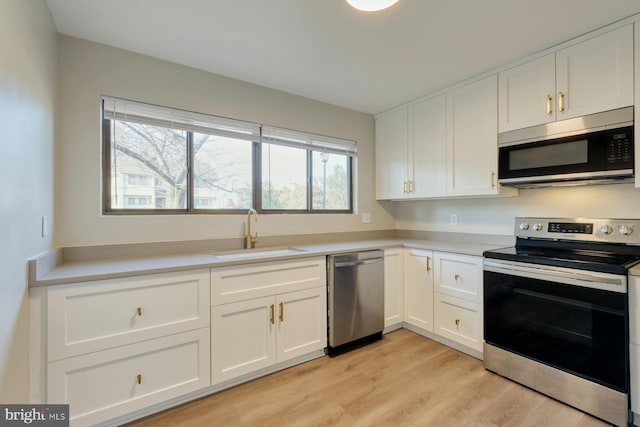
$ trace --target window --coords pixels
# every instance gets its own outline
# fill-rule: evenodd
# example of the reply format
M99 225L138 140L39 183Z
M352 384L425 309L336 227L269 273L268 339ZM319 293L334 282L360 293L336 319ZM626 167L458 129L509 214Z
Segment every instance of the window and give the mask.
M125 199L125 203L127 207L142 207L146 208L151 206L152 201L151 196L126 196Z
M325 212L352 213L352 166L356 151L355 142L168 108L103 96L103 209L105 213L135 214L170 213L220 213L244 212L251 207L261 212L289 212L308 213Z
M124 175L126 176L127 184L130 185L143 185L147 186L151 185L151 184L153 180L152 176L148 175L141 175L127 174L129 175Z

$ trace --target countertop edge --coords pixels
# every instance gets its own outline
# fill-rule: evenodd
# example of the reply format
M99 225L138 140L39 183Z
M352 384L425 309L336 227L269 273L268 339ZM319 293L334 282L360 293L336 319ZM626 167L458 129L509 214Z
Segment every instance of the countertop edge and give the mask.
M51 250L29 261L29 288L113 279L125 277L229 266L287 260L294 260L357 251L402 247L456 253L465 255L482 256L483 251L500 247L496 244L449 242L430 240L396 238L309 245L295 245L296 249L301 249L300 253L248 259L220 260L215 257L216 252L197 252L171 256L153 256L131 259L86 261L74 263L63 263L61 250ZM270 250L278 248L260 248L256 250Z

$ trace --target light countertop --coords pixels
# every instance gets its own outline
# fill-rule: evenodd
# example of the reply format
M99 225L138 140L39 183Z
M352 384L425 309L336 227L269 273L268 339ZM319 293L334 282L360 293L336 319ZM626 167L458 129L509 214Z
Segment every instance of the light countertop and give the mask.
M249 250L258 252L261 256L242 259L222 259L215 256L229 252L198 252L175 255L151 256L133 258L54 263L49 269L38 265L39 259L30 260L30 287L64 284L167 272L205 268L211 268L288 259L296 259L357 251L398 247L414 248L479 256L486 250L498 248L498 244L470 243L412 239L383 239L309 245L295 245L295 253L284 254L278 251L279 248L260 248ZM244 252L240 250L231 253Z

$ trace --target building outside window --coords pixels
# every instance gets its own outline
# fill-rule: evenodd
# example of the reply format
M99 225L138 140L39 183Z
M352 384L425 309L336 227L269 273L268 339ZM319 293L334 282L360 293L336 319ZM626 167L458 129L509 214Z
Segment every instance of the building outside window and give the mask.
M353 168L357 146L351 141L223 118L103 96L103 209L106 214L201 213L245 213L248 208L255 208L258 212L353 213Z

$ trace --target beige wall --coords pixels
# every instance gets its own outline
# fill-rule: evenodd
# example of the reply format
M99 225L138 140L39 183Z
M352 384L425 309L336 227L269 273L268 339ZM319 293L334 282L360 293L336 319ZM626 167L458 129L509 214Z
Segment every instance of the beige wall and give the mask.
M100 201L100 148L99 95L108 95L216 115L354 140L358 141L358 212L372 212L372 224L362 224L360 215L261 215L256 229L261 236L386 229L395 227L393 215L374 199L374 122L372 116L156 59L66 36L60 36L60 79L59 126L56 211L56 245L66 246L239 237L243 235L245 217L241 215L143 216L102 216Z
M49 249L52 243L51 233L46 239L41 236L41 216L46 216L51 228L53 224L53 176L54 106L56 79L56 60L57 38L49 11L44 0L1 0L0 5L0 104L1 131L0 146L0 193L2 197L0 204L0 333L0 403L26 403L28 399L28 302L26 268L27 258Z
M397 228L402 229L448 231L513 235L514 217L519 216L584 217L621 218L640 218L640 189L635 189L632 184L616 184L612 185L520 190L519 197L504 198L470 199L411 202L398 203L396 210ZM449 226L450 215L457 212L459 219L459 226Z

